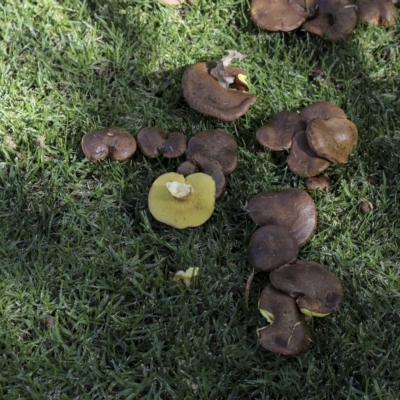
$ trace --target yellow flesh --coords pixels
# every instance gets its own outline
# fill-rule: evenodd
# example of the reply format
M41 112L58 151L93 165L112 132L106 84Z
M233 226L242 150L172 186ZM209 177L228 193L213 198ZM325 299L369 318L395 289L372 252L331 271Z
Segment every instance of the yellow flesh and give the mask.
M148 198L148 203L150 211L154 217L159 221L179 229L199 226L208 220L213 213L215 201L215 182L210 176L202 173L196 173L185 177L179 174L171 172L160 176L154 182L150 190ZM169 192L166 186L166 182L177 182L185 184L192 184L194 191L191 195L184 199L175 199Z
M247 80L246 82L247 76L243 74L238 74L238 76L237 76L239 80L247 85L248 85Z
M300 311L307 316L322 317L324 317L328 315L330 313L319 313L313 312L305 308L300 308Z

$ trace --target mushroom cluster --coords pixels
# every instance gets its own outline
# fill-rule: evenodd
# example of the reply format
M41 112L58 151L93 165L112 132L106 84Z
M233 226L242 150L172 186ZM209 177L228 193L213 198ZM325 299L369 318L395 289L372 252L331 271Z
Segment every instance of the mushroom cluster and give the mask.
M358 131L356 125L347 118L343 110L333 103L326 101L320 101L307 106L298 114L292 111L283 111L274 116L270 123L259 128L256 132L257 141L262 145L272 150L290 149L287 161L289 168L298 176L307 178L306 185L310 188L329 188L329 181L323 173L332 163L339 164L347 162L350 154L357 144L358 138Z
M380 24L386 26L395 24L397 14L392 0L357 0L355 5L352 0L313 0L309 1L305 0L252 0L251 5L251 16L257 25L269 31L291 31L300 27L307 31L326 38L331 41L335 41L347 38L353 31L359 18L366 22L373 24Z
M257 224L261 226L252 236L248 248L248 262L254 269L248 280L246 290L246 303L248 298L252 281L256 271L270 273L271 284L262 291L259 303L259 309L262 315L272 324L258 330L258 341L265 349L285 355L295 355L306 350L310 343L309 332L304 315L311 317L321 317L325 316L338 307L343 298L343 291L341 283L335 275L321 264L311 261L297 260L300 247L309 241L316 227L317 213L314 201L306 191L300 189L293 188L276 192L263 192L256 195L249 200L248 207L249 217Z

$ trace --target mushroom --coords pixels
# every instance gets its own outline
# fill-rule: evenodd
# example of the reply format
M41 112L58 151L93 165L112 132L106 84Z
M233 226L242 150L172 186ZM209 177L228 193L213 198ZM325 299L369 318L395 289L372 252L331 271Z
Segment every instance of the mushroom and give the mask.
M390 26L395 24L397 16L397 12L396 8L394 4L391 0L357 0L356 4L357 6L357 14L360 19L368 23L373 25L377 25Z
M289 167L296 175L303 177L312 177L317 175L326 169L330 166L330 162L323 158L317 156L317 155L309 146L307 139L306 131L300 131L294 136L290 153L286 160Z
M210 71L215 68L216 64L211 63L200 62L190 66L185 70L182 81L183 94L189 106L201 113L215 117L225 121L232 121L244 115L249 108L256 100L256 96L240 91L228 89L224 89L215 78L210 75Z
M165 131L156 127L148 127L139 131L137 138L138 145L142 153L149 158L154 158L162 154L167 158L175 158L185 154L187 137L183 134L178 132L174 132L168 135Z
M328 178L324 174L320 174L320 175L314 177L310 177L306 179L305 183L308 189L314 190L317 189L326 190L324 189L329 189L330 185L330 182Z
M343 299L344 295L342 285L340 281L335 274L319 263L311 261L296 260L294 263L285 265L273 271L270 275L270 280L275 288L295 298L300 311L304 314L310 316L324 317L337 308Z
M346 119L347 117L343 110L335 104L328 101L319 101L321 102L316 102L309 105L302 109L300 113L301 119L307 123L313 119L319 118L322 119L337 118L341 118Z
M248 259L250 264L255 270L265 272L270 272L296 259L299 251L298 245L295 238L288 229L280 226L272 225L267 225L258 229L251 237L248 248Z
M307 350L310 344L310 334L304 317L299 311L293 298L275 289L271 284L263 289L260 297L259 306L260 313L272 324L261 329L257 330L258 338L258 342L267 350L287 356L296 355Z
M178 166L177 173L185 176L185 177L189 175L194 173L199 172L199 171L198 167L192 162L190 161L186 161L184 162Z
M281 191L269 191L260 193L251 198L248 204L249 217L257 224L262 226L269 225L277 225L288 229L296 239L299 246L303 245L310 239L316 228L317 214L315 203L311 197L306 191L295 188L292 188Z
M275 151L278 151L290 148L292 144L292 140L295 133L304 130L306 126L297 113L292 111L282 111L273 117L269 124L261 127L256 131L256 137L258 142L265 147Z
M363 215L364 214L368 213L373 210L373 206L371 202L367 201L362 201L360 204L360 211Z
M304 0L275 0L271 1L261 0L252 0L251 5L251 16L257 25L269 31L291 31L300 27L307 18L306 1Z
M312 150L319 156L325 158L334 163L344 163L348 161L348 158L351 152L356 145L358 140L358 130L354 123L353 123L347 119L331 118L326 120L317 118L310 121L307 125L307 140Z
M105 128L86 133L82 138L81 143L82 149L86 157L93 161L104 160L108 155L111 159L119 161L125 160L134 154L136 150L136 140L130 133L121 128L115 127Z
M148 199L148 203L151 214L159 221L179 229L190 227L196 227L207 221L213 213L215 200L215 182L210 176L202 173L196 173L186 177L173 172L160 175L154 182L149 192Z
M354 29L357 22L357 15L355 11L355 7L350 0L312 0L310 7L311 13L315 13L315 17L305 22L302 26L302 28L321 37L325 37L331 41L335 41L346 38L351 34Z
M216 160L221 165L223 174L226 175L230 174L236 167L238 162L237 155L237 142L223 130L218 129L212 130L204 131L191 138L188 143L188 147L187 158L193 161L193 157L197 154Z

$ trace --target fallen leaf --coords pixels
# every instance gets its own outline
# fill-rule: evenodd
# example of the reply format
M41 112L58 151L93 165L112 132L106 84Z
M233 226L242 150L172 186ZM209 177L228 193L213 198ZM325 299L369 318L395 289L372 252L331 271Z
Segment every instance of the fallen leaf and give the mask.
M225 67L229 66L232 60L236 59L240 61L241 60L246 57L246 56L234 50L229 50L227 55L220 60L217 64L216 67L211 70L211 76L217 79L219 84L225 89L228 89L231 84L235 81L235 77L229 74L225 69Z

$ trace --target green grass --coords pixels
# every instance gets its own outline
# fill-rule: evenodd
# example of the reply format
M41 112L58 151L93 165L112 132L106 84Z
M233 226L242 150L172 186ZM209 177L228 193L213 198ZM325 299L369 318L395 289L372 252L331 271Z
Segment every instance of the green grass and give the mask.
M40 0L6 0L0 4L0 247L1 258L0 303L0 397L7 399L329 399L398 399L400 375L400 96L400 24L387 29L359 24L348 41L332 44L304 32L268 33L256 27L249 18L249 2L241 0L199 0L197 5L169 8L149 0ZM246 247L256 227L246 215L246 201L260 191L304 186L304 182L288 170L283 153L260 154L254 131L283 109L297 110L318 100L329 100L341 106L359 129L360 144L348 163L326 171L333 184L329 193L312 192L318 211L318 227L311 241L301 249L300 258L320 261L339 276L345 288L346 301L329 318L311 320L312 344L306 354L288 358L261 350L256 343L256 328L266 324L257 310L257 297L269 278L258 274L253 285L249 311L244 307L243 291L250 268L246 259ZM154 221L147 208L147 192L153 180L163 172L174 171L182 160L147 159L138 152L129 161L90 163L80 149L80 140L85 131L113 125L122 127L135 134L145 126L157 126L169 132L178 130L190 137L208 128L222 128L238 140L240 161L211 219L202 227L179 231ZM180 83L184 67L198 61L216 61L230 48L249 55L239 65L248 72L252 91L259 97L245 117L226 124L189 109L183 98ZM202 269L197 288L188 288L172 280L175 271L191 266ZM330 87L308 77L317 64L332 82ZM363 199L374 203L374 212L364 215L357 208ZM367 184L366 177L375 176L378 186Z

